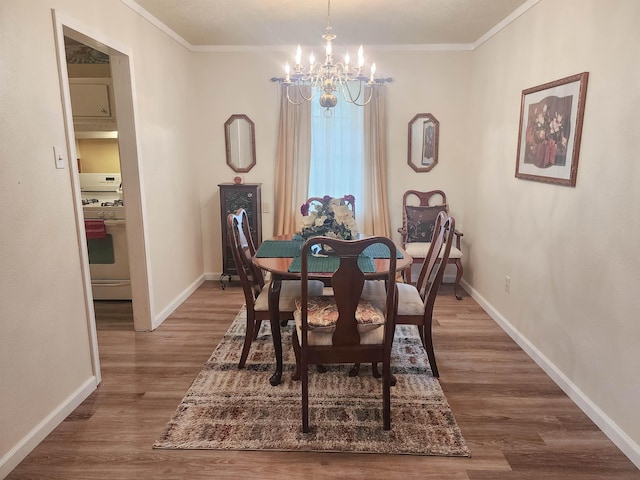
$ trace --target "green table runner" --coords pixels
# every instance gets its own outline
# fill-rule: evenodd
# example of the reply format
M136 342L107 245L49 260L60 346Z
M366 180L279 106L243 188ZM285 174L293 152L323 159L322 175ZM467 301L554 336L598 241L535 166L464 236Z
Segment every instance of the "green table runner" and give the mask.
M258 249L256 255L259 258L284 258L295 257L299 255L304 239L298 235L292 240L265 240ZM383 244L375 244L366 248L363 253L365 256L369 256L373 258L389 258L389 250L387 246ZM404 257L401 252L397 251L396 258L400 259Z
M300 254L301 247L303 242L295 240L266 240L261 245L256 252L256 256L260 258L284 258L295 257Z
M339 268L340 258L336 256L331 255L326 257L320 257L308 256L308 272L325 273L333 273ZM361 255L358 259L358 265L363 272L368 273L372 273L376 271L375 265L373 259L369 256L365 256ZM298 256L293 259L287 271L297 273L301 271L301 258Z

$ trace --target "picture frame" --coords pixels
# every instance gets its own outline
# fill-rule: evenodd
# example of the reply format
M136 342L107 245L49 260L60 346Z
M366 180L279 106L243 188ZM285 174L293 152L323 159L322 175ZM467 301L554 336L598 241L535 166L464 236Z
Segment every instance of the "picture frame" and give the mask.
M427 172L433 169L438 162L439 122L431 113L418 113L408 122L408 164L415 172Z
M522 179L575 187L576 182L586 95L588 80L588 71L527 89L522 92L515 177Z

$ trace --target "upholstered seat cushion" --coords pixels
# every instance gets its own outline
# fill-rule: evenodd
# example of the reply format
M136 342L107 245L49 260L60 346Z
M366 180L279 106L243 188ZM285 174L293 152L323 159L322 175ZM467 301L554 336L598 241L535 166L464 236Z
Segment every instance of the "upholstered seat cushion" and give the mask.
M330 296L309 296L307 303L307 321L309 330L320 332L333 332L338 320L339 312L334 297ZM381 310L365 299L360 299L355 313L359 331L362 332L375 329L384 324L385 320L385 316ZM295 300L296 310L294 313L294 319L301 318L302 300L299 298Z
M384 340L384 328L375 328L364 331L359 330L360 340L360 344L366 345L382 344ZM332 345L332 341L333 331L319 330L307 330L307 340L309 345ZM298 338L302 340L302 326L301 313L297 310L294 314L294 319L297 332Z
M398 305L397 316L420 316L424 314L425 308L424 304L417 289L413 285L402 283L397 283L398 291Z
M361 298L369 302L381 311L385 311L386 305L386 291L385 282L381 280L371 280L365 282L361 296Z
M297 280L283 280L279 300L279 312L294 312L296 308L295 299L301 297L301 283ZM254 310L264 312L268 311L268 294L270 286L268 282L261 291L254 304ZM308 289L309 295L318 296L322 295L324 286L323 282L318 280L310 280L308 283Z
M424 315L424 305L420 296L416 288L412 285L399 282L396 283L398 294L398 304L397 315L418 316ZM366 299L379 308L384 309L386 298L386 293L384 281L367 281L363 290L362 298Z
M412 243L406 243L405 248L406 252L413 258L425 258L427 254L430 247L430 242L414 242ZM449 259L457 259L462 258L462 253L459 249L452 245L450 252ZM445 246L443 245L439 256L442 257L444 250Z

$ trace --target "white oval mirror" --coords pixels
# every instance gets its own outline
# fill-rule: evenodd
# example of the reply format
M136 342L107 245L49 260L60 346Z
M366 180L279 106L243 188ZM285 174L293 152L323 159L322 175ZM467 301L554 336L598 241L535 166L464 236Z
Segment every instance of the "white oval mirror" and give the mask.
M249 117L243 114L233 114L225 123L225 135L227 163L234 172L248 172L256 163L255 142L254 123Z

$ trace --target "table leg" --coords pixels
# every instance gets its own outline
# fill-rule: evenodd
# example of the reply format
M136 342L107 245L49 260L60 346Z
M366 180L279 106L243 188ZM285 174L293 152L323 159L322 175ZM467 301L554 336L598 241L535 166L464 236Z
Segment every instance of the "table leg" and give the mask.
M274 275L273 275L271 280L268 298L270 322L272 339L276 358L276 371L270 378L270 384L273 386L279 385L281 382L283 367L283 359L281 335L279 318L280 314L279 309L279 300L281 288L281 279Z

